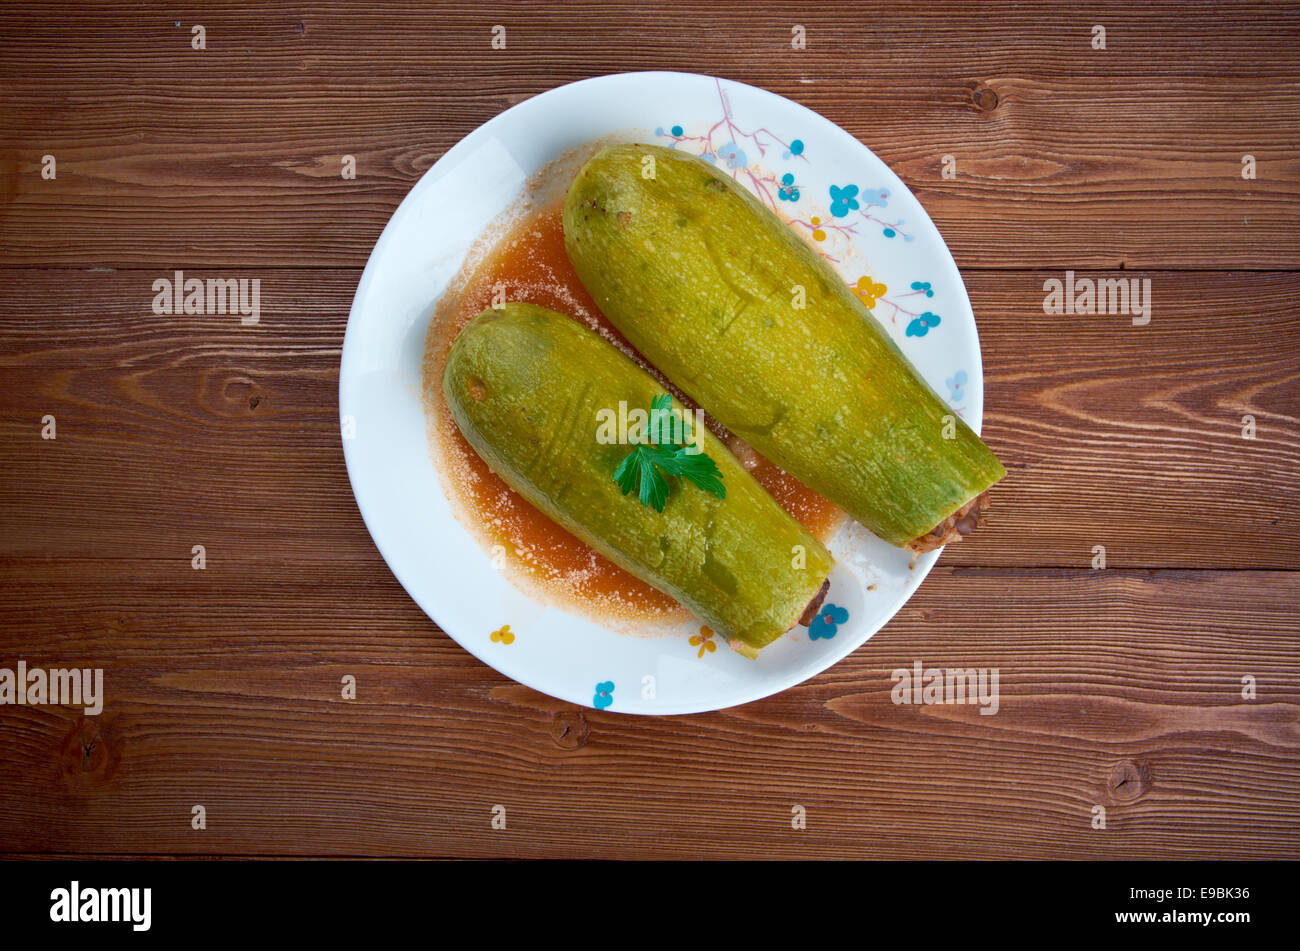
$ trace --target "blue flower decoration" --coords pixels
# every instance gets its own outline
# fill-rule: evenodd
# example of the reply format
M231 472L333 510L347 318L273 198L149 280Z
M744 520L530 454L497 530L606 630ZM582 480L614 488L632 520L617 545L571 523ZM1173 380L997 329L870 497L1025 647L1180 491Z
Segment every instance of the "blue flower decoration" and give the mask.
M896 236L896 232L891 228L887 227L883 229L883 235L887 238L892 238Z
M862 197L869 204L881 207L887 207L890 193L888 189L882 188L872 188L863 192Z
M716 165L716 156L712 153L706 152L699 156L699 157L704 160L710 164Z
M682 137L684 130L680 125L674 125L670 131L672 136L677 137Z
M613 682L608 681L596 683L593 701L594 708L603 709L609 707L613 701L613 694L615 687Z
M801 156L804 150L804 143L798 139L793 139L789 147L782 155L783 159L788 159L794 156Z
M838 625L847 622L849 615L848 610L831 603L825 603L809 625L809 640L826 639L832 639L837 632Z
M859 190L857 185L849 184L842 188L832 185L829 190L831 199L830 212L835 217L845 217L851 209L859 209L859 203L856 197Z
M952 377L945 380L953 402L959 402L964 396L964 387L968 380L967 372L963 370L958 370Z
M941 321L939 315L927 311L910 322L906 329L906 336L924 337L930 329L939 325Z
M924 291L926 297L933 297L934 293L929 282L924 282L916 281L911 283L911 289L915 291Z
M726 162L727 166L732 169L743 168L747 166L747 158L745 152L733 141L727 143L719 148L717 154L719 158Z
M781 180L781 186L778 191L778 196L781 200L798 201L799 197L799 191L797 187L794 183L794 176L790 173L786 173Z

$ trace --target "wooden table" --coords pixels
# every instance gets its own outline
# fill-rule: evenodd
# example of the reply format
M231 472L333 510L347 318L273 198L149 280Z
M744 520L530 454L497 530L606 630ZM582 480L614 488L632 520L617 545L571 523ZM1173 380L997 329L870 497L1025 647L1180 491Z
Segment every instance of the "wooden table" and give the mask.
M0 706L0 850L9 855L194 855L632 857L1287 857L1300 852L1300 224L1300 13L1282 6L1062 6L981 3L871 9L852 2L785 8L713 3L518 7L478 2L432 5L211 4L177 22L171 6L7 7L0 14L0 487L0 665L105 667L108 701L99 717L61 706ZM369 250L400 199L447 148L505 107L566 82L609 72L662 68L708 72L761 86L805 104L847 129L897 171L935 219L966 279L982 337L987 389L985 436L1009 468L989 529L948 550L915 598L866 646L813 681L763 701L708 715L647 719L576 708L505 680L443 635L399 587L362 525L344 469L337 406L338 361L349 306ZM152 282L175 271L261 279L261 321L152 314ZM892 704L890 670L914 662L1000 669L1001 710ZM1151 279L1152 320L1044 314L1044 282L1067 275ZM338 698L343 675L358 678L357 700ZM356 180L340 177L341 155L356 156ZM507 829L492 829L493 806L507 807ZM807 829L792 829L792 806L807 809ZM507 49L490 48L496 24L506 26ZM806 50L791 49L793 25L805 27ZM206 829L192 829L193 805L206 807Z

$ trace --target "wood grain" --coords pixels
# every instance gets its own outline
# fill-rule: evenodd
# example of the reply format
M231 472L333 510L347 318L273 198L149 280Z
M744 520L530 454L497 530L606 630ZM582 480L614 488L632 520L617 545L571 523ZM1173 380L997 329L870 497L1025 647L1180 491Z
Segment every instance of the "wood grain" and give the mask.
M155 5L4 6L0 25L0 666L104 666L108 705L96 718L66 707L0 706L0 855L426 856L657 858L1293 858L1300 850L1300 269L1300 8L1282 4L871 6L835 3L763 9L743 4L359 4L216 2L197 12ZM746 706L694 717L634 718L570 706L508 681L443 635L401 589L365 532L348 484L338 431L338 367L347 311L372 243L410 186L458 139L508 106L568 81L635 68L703 71L755 84L809 105L870 146L918 194L961 265L979 325L986 380L984 434L1008 467L988 526L954 547L894 620L851 657L801 686ZM193 275L261 279L262 319L153 316L151 282L178 267ZM1044 283L1065 273L1152 280L1152 322L1044 314ZM913 665L998 668L1000 709L893 704L891 671ZM490 27L507 26L508 50L490 50ZM808 49L789 49L793 23L807 27ZM358 699L338 698L343 675L358 677ZM357 156L357 180L339 177L341 155ZM207 50L190 49L193 23L206 25ZM208 829L190 829L192 805L208 808ZM1107 50L1091 49L1092 25L1107 27ZM41 179L42 155L56 155L58 178ZM507 830L490 829L494 804L507 807ZM808 809L807 830L791 829L792 805ZM207 569L190 568L193 544L207 547ZM1256 156L1258 178L1241 179L1242 155ZM44 415L57 417L57 440L40 439ZM1107 569L1090 570L1094 545L1106 546ZM943 155L957 159L957 178L941 177Z
M508 106L570 80L613 72L654 68L707 72L762 86L818 110L867 144L916 191L963 267L1291 268L1300 260L1300 157L1300 70L1296 8L1274 5L1056 9L1012 4L886 9L830 4L777 11L710 3L654 5L357 4L344 16L324 5L217 3L204 6L207 50L190 48L192 19L165 7L87 6L60 18L13 5L0 12L0 177L5 193L0 229L0 264L361 266L390 213L421 173L461 137ZM49 153L59 162L57 180L42 180L39 163ZM489 49L493 24L507 26L507 50ZM358 159L357 180L341 179L341 155ZM807 49L790 49L792 23L807 29ZM1107 49L1092 49L1092 25L1107 27ZM1257 179L1240 177L1245 154L1257 158ZM957 179L942 179L942 156L955 156Z
M0 554L25 557L187 559L194 543L230 559L320 564L372 557L343 466L336 399L338 364L347 312L359 273L338 271L250 270L238 274L262 281L263 312L258 326L242 327L235 317L157 317L150 312L152 279L171 272L54 270L19 270L0 290L0 453L8 478L0 526ZM985 436L1008 467L988 527L943 554L944 564L1088 567L1099 544L1112 567L1295 568L1300 565L1300 519L1293 504L1300 482L1300 280L1296 273L1131 273L1152 280L1152 322L1134 327L1126 316L1049 316L1042 314L1043 283L1061 272L971 273L967 282L980 330L986 372ZM58 440L39 438L44 415L56 416ZM1255 440L1241 438L1246 414L1256 418Z
M939 568L895 620L863 648L822 676L776 697L712 715L630 719L569 706L508 682L438 633L392 581L377 577L369 565L275 570L252 564L194 573L185 565L100 560L29 565L0 609L0 631L21 627L28 663L54 666L74 651L79 664L105 666L109 706L95 719L60 708L10 708L0 720L0 841L11 851L216 853L634 857L1286 857L1300 848L1300 696L1294 573L1069 571ZM928 665L999 668L1000 711L983 717L975 706L898 706L891 701L892 669ZM208 808L208 830L191 831L188 812L195 802ZM341 676L358 677L357 701L336 699ZM492 805L507 806L507 831L490 829ZM790 829L791 805L808 809L808 829ZM1241 699L1242 675L1258 679L1258 700ZM1094 804L1107 808L1107 830L1090 828Z

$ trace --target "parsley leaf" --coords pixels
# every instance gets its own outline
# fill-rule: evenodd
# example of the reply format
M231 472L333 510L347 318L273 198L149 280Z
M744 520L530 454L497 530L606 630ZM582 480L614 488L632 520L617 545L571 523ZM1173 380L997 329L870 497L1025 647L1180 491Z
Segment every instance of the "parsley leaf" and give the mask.
M666 503L670 489L670 483L660 467L671 465L672 454L667 450L654 446L639 445L621 462L615 473L614 478L626 496L639 485L638 498L641 503L662 512Z
M650 442L656 445L674 445L672 437L672 425L674 417L671 410L671 398L669 394L663 393L653 398L649 414L648 433Z
M721 473L714 461L695 446L688 446L676 441L672 432L675 415L671 410L672 399L668 393L656 395L652 401L648 427L648 443L638 443L616 468L613 478L626 496L636 489L640 503L662 512L678 476L719 498L725 498L725 488Z
M675 473L703 490L711 493L720 498L725 498L725 491L720 470L712 459L702 452L693 453L682 447L674 455L678 468Z

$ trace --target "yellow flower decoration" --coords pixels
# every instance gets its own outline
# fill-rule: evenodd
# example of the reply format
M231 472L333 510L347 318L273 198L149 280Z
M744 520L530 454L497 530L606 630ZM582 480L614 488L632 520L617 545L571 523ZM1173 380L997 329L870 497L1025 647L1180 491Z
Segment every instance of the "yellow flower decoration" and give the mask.
M506 645L512 644L516 637L510 629L510 625L506 624L498 630L491 633L490 638L491 642L499 642Z
M819 228L814 228L812 235L813 239L820 242L826 240L826 232ZM814 227L821 223L821 219L818 217L811 217L811 223Z
M874 307L877 302L887 291L887 287L883 283L875 282L870 276L864 275L857 280L855 287L856 292L868 308Z
M693 635L689 640L690 645L699 647L698 657L703 658L706 652L712 652L717 650L717 645L710 639L714 636L714 632L707 626L701 626L699 635Z

